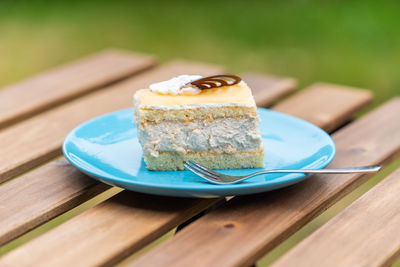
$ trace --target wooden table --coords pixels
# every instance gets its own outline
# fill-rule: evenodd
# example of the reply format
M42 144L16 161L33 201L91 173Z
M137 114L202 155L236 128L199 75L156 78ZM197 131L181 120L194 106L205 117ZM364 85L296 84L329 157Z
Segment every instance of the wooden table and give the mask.
M108 50L44 73L0 90L0 245L4 245L45 223L71 210L76 211L66 221L5 254L0 260L0 266L106 266L116 264L124 260L123 265L134 266L242 266L251 265L333 204L367 180L371 176L359 174L337 175L318 175L293 186L267 193L223 199L193 199L162 197L124 191L106 194L109 198L96 205L83 204L112 188L82 174L62 157L61 144L67 133L79 124L97 115L132 106L131 97L134 91L151 83L184 73L211 74L223 72L223 68L214 65L181 61L174 61L158 66L156 60L151 56L116 50ZM338 167L388 163L398 157L400 149L400 101L398 97L383 104L359 119L353 120L355 113L372 101L372 95L368 91L345 86L317 83L294 94L297 85L294 79L243 73L243 77L251 86L258 105L303 118L330 132L337 146L337 155L329 167ZM275 262L273 266L377 266L391 264L400 253L400 170L397 170ZM180 231L164 242L137 257L125 259L181 224Z

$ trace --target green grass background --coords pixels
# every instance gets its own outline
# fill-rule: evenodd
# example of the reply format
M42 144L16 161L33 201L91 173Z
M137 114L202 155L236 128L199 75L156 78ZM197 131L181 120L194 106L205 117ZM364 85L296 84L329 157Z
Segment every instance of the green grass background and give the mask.
M109 47L121 48L155 55L163 62L178 58L214 63L226 66L232 73L248 71L262 72L293 77L304 87L316 81L322 81L366 88L373 91L375 96L373 107L400 93L400 1L394 1L266 1L209 1L74 1L0 1L0 88L63 63ZM268 264L354 200L386 175L381 175L372 179L365 185L320 216L267 256L259 263L263 266ZM73 216L65 215L0 249L0 255ZM399 165L398 161L387 169L386 174ZM77 214L86 208L78 208L70 214Z
M156 55L163 61L180 58L216 63L227 66L231 72L256 71L296 77L304 87L316 81L323 81L367 88L375 92L376 104L400 93L400 21L399 16L400 2L396 1L300 1L212 1L208 0L194 1L33 1L0 1L0 86L14 82L33 74L104 48L117 47Z

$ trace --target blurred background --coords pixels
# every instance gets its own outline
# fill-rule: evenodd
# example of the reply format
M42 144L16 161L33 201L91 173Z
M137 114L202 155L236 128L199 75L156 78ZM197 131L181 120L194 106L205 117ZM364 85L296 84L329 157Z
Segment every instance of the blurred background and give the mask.
M195 1L52 1L39 0L19 1L1 0L0 5L0 88L36 73L105 48L116 47L156 55L162 62L177 58L195 60L226 65L231 72L254 71L290 76L299 80L302 87L316 81L323 81L367 88L375 92L376 104L400 93L400 21L399 17L400 5L398 1L351 1L214 1L209 0Z
M220 64L233 73L251 71L294 77L298 80L301 88L318 81L349 85L374 91L375 101L371 108L400 93L400 1L394 1L307 1L303 0L289 1L213 1L209 0L195 1L46 1L42 0L20 1L0 0L0 88L45 70L106 48L114 47L155 55L163 62L178 58ZM259 266L267 265L361 195L385 176L396 166L400 165L400 159L379 174L310 223L260 261ZM93 204L89 203L64 216L44 225L0 249L0 255L51 228ZM156 245L173 233L171 232L150 246Z

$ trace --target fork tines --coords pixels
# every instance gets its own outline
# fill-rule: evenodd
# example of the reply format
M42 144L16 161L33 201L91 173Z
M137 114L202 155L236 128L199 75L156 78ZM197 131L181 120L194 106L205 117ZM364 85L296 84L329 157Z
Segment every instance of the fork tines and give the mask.
M211 179L214 181L218 181L219 175L213 171L198 164L190 160L188 160L184 165L184 167L198 175L206 179Z

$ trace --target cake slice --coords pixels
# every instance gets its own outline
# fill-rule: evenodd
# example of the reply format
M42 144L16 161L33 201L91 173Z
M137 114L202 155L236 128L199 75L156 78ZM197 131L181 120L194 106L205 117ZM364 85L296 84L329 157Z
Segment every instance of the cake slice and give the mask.
M170 80L150 85L147 89L138 90L134 96L134 104L135 122L138 128L138 137L143 150L144 160L148 169L153 170L183 170L185 161L191 160L204 166L214 169L259 168L264 166L264 157L263 146L259 128L259 121L256 105L250 89L240 77L232 75L217 75L206 77L202 77L198 75L181 75Z

